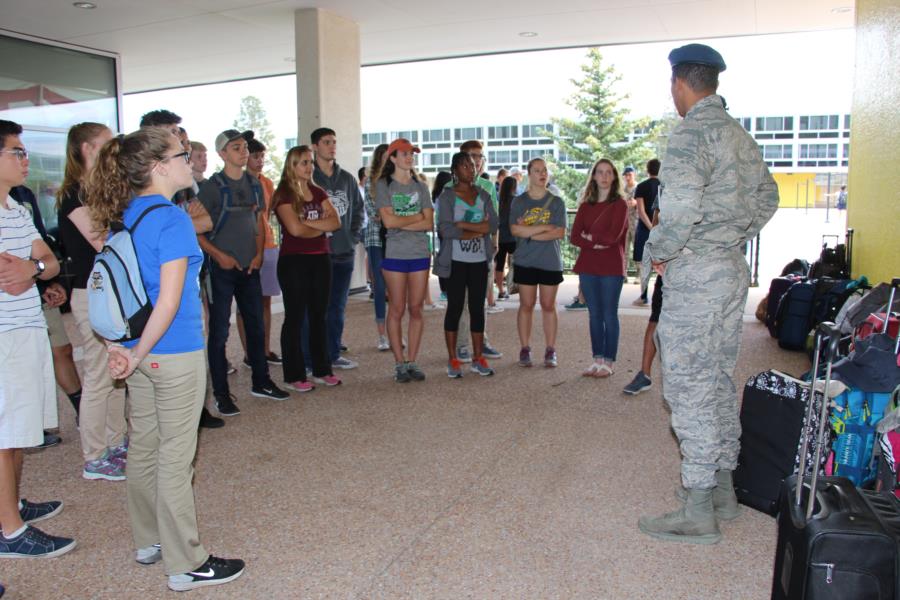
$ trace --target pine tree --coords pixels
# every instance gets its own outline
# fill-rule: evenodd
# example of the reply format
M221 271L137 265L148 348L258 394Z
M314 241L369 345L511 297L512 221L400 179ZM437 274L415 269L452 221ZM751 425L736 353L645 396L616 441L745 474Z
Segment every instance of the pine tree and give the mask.
M239 114L232 126L241 131L250 130L254 131L256 139L266 146L266 162L263 170L264 174L276 183L280 177L283 165L282 153L271 130L266 111L260 99L255 96L246 96L241 99Z
M627 165L634 165L640 172L645 162L655 154L655 143L659 129L649 118L629 119L630 110L621 105L629 96L618 94L615 90L616 85L621 79L613 66L604 66L600 50L592 47L587 54L588 62L581 67L584 77L579 80L571 80L577 90L567 102L577 110L577 119L552 118L555 128L550 135L559 147L560 156L551 158L550 162L554 167L554 181L561 191L568 206L574 208L586 182L587 172L598 158L610 158L620 170ZM637 131L646 134L628 142L630 134ZM567 165L562 160L578 163L580 169Z

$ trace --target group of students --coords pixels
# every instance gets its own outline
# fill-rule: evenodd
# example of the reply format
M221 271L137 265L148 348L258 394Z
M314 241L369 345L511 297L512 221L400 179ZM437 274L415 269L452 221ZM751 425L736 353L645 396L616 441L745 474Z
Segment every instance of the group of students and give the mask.
M215 409L224 417L240 414L226 377L233 369L225 357L232 303L236 300L246 365L252 369L251 394L282 401L290 395L272 381L268 364L281 364L286 388L297 393L342 383L334 371L358 366L342 354L343 325L356 242L364 240L371 270L379 349L393 352L393 378L401 383L426 379L417 362L424 328L423 308L431 271L438 277L448 302L443 322L450 378L462 378L464 361L479 376L495 374L487 359L502 356L490 346L484 325L488 291L513 255L513 280L518 288L519 366L532 367L531 343L534 308L540 301L545 341L543 366L556 368L557 290L563 279L562 243L567 229L565 202L550 190L547 163L538 157L527 164L528 188L517 194L517 180L509 176L498 188L481 176L485 163L481 142L467 141L452 158L451 169L430 189L415 168L416 145L402 138L376 148L364 189L336 163L336 132L325 127L312 131L310 143L289 149L277 187L261 173L265 148L249 131L225 130L214 141L224 169L205 180L206 147L189 141L177 115L161 109L144 115L139 131L117 136L101 123L82 123L69 130L65 176L58 195L59 237L71 282L69 300L84 365L78 415L86 479L122 480L127 478L128 507L138 563L164 561L170 589L181 590L231 581L244 571L242 560L215 558L200 545L191 482L198 427L224 424L205 408L209 372ZM58 262L31 222L32 216L8 194L27 178L28 161L18 124L0 121L3 247L0 257L0 329L6 334L0 352L17 358L2 362L0 449L0 556L56 556L74 548L75 540L48 535L27 524L59 514L62 502L32 503L18 497L23 448L37 445L56 393L48 342L35 280L51 279L60 271ZM584 374L600 378L612 375L618 343L617 307L625 273L626 206L615 164L602 158L591 169L569 238L580 251L575 267L589 308L592 360ZM108 344L91 330L87 297L94 257L116 224L131 228L141 275L154 308L140 338L120 344ZM284 296L284 319L280 336L281 357L270 349L271 296ZM19 360L42 366L39 385L24 395L13 376ZM431 232L437 231L438 251L432 252Z

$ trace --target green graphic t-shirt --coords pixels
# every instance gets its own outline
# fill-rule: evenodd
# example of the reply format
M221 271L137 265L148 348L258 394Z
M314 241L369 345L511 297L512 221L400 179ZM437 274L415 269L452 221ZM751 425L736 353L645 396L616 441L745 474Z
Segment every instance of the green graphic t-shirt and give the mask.
M426 185L420 181L412 181L407 184L401 184L392 180L389 186L385 180L379 180L375 187L375 207L378 212L382 208L390 207L396 216L412 216L420 213L425 209L432 209L433 205L430 193ZM402 259L418 259L425 258L430 256L427 233L423 231L411 231L388 228L386 232L385 258Z

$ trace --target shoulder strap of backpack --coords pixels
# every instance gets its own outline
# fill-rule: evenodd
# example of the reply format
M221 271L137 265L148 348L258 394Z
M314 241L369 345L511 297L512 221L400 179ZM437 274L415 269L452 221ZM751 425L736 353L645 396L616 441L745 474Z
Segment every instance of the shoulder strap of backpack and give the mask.
M262 188L261 183L256 177L249 176L250 183L252 192L253 192L257 205L257 208L260 212L265 210L265 199Z
M228 210L232 203L232 192L230 187L220 172L213 174L210 178L217 186L223 202L221 210L212 230L206 235L211 242L223 227L228 215Z
M155 210L162 207L171 206L168 204L156 204L148 207L140 214L131 227L126 227L129 233L133 235L135 230L146 215Z

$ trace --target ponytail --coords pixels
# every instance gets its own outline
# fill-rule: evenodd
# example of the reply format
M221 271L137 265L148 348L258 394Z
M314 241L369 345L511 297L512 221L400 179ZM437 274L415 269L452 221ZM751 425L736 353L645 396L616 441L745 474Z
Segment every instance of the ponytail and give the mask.
M64 197L77 191L85 179L86 159L82 152L82 144L91 142L108 129L104 124L90 122L85 122L74 125L67 134L66 153L66 160L63 181L57 193L56 207L58 211Z
M152 127L142 129L127 135L114 138L104 145L98 156L97 161L88 178L85 202L95 223L103 230L108 230L111 223L121 222L122 216L132 197L138 195L151 185L151 171L157 163L165 159L171 141L172 133L158 128Z

